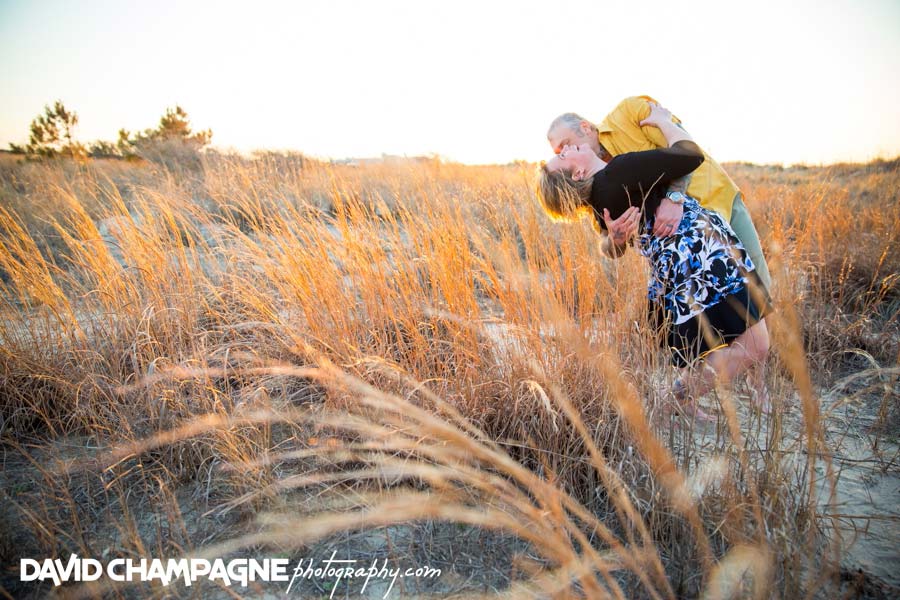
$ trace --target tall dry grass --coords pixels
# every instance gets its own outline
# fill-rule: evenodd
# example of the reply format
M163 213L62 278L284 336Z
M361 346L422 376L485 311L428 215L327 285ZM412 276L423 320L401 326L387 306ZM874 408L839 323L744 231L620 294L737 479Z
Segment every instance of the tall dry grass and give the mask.
M349 167L266 153L254 159L209 154L198 171L111 162L0 165L0 279L3 317L0 321L0 428L4 445L27 461L5 469L13 524L5 557L16 559L26 548L44 555L141 556L296 550L342 531L416 521L451 521L511 534L530 549L516 561L506 597L827 597L836 590L842 540L825 532L833 475L822 429L820 388L863 356L868 370L879 371L898 363L899 169L896 163L862 169L786 172L733 165L763 237L776 281L769 380L777 410L769 417L751 411L739 384L717 390L722 416L715 430L701 431L662 410L674 374L649 340L645 312L646 268L635 252L616 262L602 258L589 225L556 225L543 216L531 193L531 171L518 167L469 167L432 161ZM896 410L885 400L884 423L896 423ZM185 516L185 506L200 503L204 515ZM791 430L791 415L801 414L801 430ZM61 449L58 440L76 440L75 449Z

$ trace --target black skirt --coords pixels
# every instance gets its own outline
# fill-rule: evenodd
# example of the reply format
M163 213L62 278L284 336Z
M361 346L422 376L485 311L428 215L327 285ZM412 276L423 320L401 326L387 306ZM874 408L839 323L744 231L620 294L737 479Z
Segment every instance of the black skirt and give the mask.
M754 293L750 293L747 285L742 286L738 291L726 296L717 304L707 307L703 312L684 322L676 325L666 315L666 311L657 303L651 303L651 312L658 328L660 342L670 351L673 364L680 368L687 367L713 349L730 344L748 329L772 311L772 303L755 270L745 275L752 282Z

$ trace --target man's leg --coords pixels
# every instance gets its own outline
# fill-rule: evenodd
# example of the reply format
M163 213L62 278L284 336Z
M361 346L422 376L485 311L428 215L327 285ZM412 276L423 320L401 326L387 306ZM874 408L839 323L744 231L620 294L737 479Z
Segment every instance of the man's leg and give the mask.
M751 260L756 267L756 271L767 290L771 292L771 279L768 268L761 246L760 240L749 213L742 199L740 191L736 196L733 203L730 225L745 248Z

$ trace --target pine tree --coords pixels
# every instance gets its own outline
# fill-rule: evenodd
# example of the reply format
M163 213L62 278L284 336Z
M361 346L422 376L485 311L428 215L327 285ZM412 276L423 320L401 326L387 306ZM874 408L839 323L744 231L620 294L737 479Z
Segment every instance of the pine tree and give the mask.
M66 108L62 101L57 100L52 107L45 106L44 113L33 120L30 126L30 132L29 143L24 149L27 154L47 157L64 156L80 158L86 156L86 151L83 145L74 140L74 130L78 123L78 114Z

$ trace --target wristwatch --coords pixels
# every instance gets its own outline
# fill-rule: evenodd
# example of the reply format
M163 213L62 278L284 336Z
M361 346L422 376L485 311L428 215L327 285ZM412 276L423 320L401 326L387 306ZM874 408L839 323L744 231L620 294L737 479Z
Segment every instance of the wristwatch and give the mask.
M667 198L672 202L679 205L683 205L687 197L685 194L679 191L671 191L666 194Z

